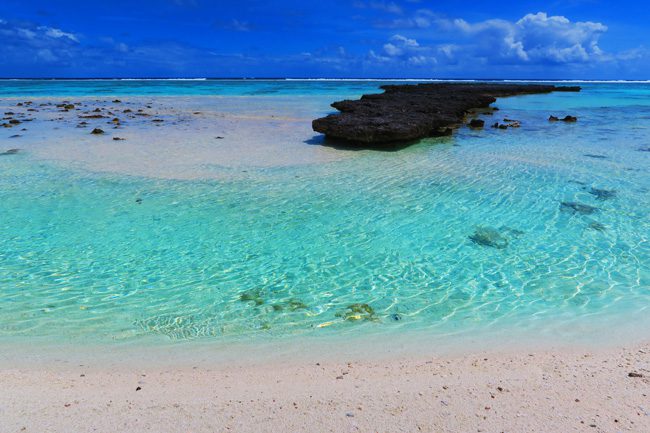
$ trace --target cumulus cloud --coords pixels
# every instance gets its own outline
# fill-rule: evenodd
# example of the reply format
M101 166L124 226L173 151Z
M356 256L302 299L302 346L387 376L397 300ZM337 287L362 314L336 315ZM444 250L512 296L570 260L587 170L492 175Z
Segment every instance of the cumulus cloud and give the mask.
M395 34L390 38L388 42L384 44L382 54L378 54L373 51L370 52L369 58L385 63L392 61L404 62L414 66L422 66L435 63L437 62L435 58L431 53L431 49L427 47L422 47L416 39L406 37L399 34Z
M606 59L604 53L598 45L599 37L608 30L604 24L593 22L573 22L562 16L550 16L543 12L528 14L516 22L496 19L473 23L460 19L451 20L437 19L436 24L439 29L459 33L474 39L474 49L476 54L489 60L540 63L575 63Z
M402 55L406 52L415 50L420 47L418 43L415 39L411 39L398 34L397 34L390 38L390 42L384 44L383 48L385 53L389 56L393 57Z
M445 35L463 46L462 50L454 49L454 54L477 58L489 63L515 63L532 64L555 63L581 63L610 60L611 56L607 55L599 46L599 39L608 30L604 24L595 22L573 22L563 16L550 16L546 13L542 12L528 14L516 21L493 19L472 23L462 19L453 19L443 18L429 11L419 10L412 17L393 20L389 27L403 27L435 30L437 36ZM448 59L452 61L452 54L448 44L439 47Z

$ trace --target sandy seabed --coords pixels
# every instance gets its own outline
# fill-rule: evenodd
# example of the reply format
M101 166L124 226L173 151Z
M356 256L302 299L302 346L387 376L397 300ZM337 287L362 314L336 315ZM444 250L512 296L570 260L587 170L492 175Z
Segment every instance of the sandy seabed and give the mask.
M562 349L537 352L490 352L444 357L400 357L378 361L313 361L319 357L311 353L311 360L234 365L137 367L133 365L96 366L85 364L57 363L39 366L5 365L0 371L0 431L7 432L421 432L650 432L650 343L632 347L595 351Z

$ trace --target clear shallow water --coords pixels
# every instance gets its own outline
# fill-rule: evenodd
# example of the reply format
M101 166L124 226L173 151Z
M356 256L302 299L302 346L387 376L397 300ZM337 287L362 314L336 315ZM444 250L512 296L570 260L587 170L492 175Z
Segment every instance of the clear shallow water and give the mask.
M196 339L217 341L416 331L442 335L489 329L528 329L532 335L563 330L558 339L628 317L642 318L650 305L650 152L638 150L650 147L650 85L591 84L580 94L557 94L501 99L499 116L522 120L522 129L471 131L463 128L452 138L428 140L398 152L353 151L354 157L328 163L248 169L242 179L183 181L87 172L41 161L25 153L0 158L0 336L93 342ZM297 110L285 95L319 95L323 101L349 97L376 86L370 83L263 82L258 92L270 90L283 98L268 99L279 110ZM578 124L547 123L548 114L578 114ZM233 97L249 96L256 83L247 82L244 90L220 83ZM573 202L593 207L577 212L561 202ZM481 245L481 233L491 236L497 247ZM98 82L116 95L124 90L109 82ZM68 95L55 81L50 96Z

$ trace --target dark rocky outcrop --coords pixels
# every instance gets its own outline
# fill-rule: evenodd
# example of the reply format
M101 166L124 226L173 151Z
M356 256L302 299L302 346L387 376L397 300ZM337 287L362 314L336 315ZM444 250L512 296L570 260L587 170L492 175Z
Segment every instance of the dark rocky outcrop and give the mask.
M549 117L549 121L554 122L558 121L569 122L577 122L577 117L568 115L563 118L559 118L556 116L552 115Z
M475 129L479 129L484 127L485 121L481 119L473 119L469 122L468 126L471 128Z
M104 131L102 129L98 128L94 128L91 132L91 134L98 135L104 134Z
M427 137L444 135L449 133L448 129L462 123L468 110L488 107L499 97L529 94L548 93L555 91L579 91L580 87L558 87L550 85L504 84L429 83L413 85L391 85L381 86L385 93L364 95L358 100L343 100L331 105L341 112L312 121L312 126L315 131L325 134L329 138L341 139L358 146L380 146L397 142L407 142Z

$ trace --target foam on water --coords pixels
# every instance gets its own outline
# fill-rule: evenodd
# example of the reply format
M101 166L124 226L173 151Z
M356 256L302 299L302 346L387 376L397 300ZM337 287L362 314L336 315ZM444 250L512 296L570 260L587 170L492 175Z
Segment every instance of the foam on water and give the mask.
M52 164L32 152L0 157L0 336L16 338L46 337L54 341L84 342L197 340L214 341L287 339L296 336L343 335L421 332L436 336L490 329L514 329L536 335L571 338L625 318L640 320L650 305L650 152L642 151L650 146L650 85L593 85L578 94L554 94L501 99L495 121L507 117L522 121L521 129L473 131L461 128L454 137L427 140L399 152L354 151L326 148L338 157L301 163L261 165L223 164L211 168L220 176L183 180L141 173L104 170L101 174L64 163ZM238 98L256 98L256 111L272 107L278 115L294 116L303 106L309 117L330 111L322 97L316 109L311 98L286 98L294 93L306 96L324 91L321 83L264 83L253 97L250 82ZM306 129L301 137L288 133L286 146L317 152L323 148L305 143L314 136ZM359 83L327 84L328 99L353 95ZM577 114L578 124L548 123L548 115ZM258 94L266 90L278 93L263 103ZM183 151L192 152L191 136Z

